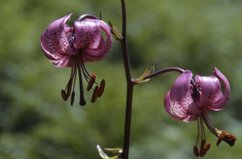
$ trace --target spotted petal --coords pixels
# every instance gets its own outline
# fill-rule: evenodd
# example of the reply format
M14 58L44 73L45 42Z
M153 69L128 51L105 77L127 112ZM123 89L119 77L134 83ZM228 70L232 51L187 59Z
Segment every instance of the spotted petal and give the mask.
M98 23L92 20L86 20L82 21L76 21L74 22L75 34L75 39L73 44L74 44L75 49L85 49L94 47L94 48L98 46L101 36L101 32Z
M192 77L192 72L187 70L188 71L186 71L179 76L174 83L170 91L171 100L173 101L177 101L178 103L182 103L182 100L186 97L190 90L191 83Z
M228 101L229 100L230 92L230 86L229 82L225 76L216 68L215 67L214 74L217 77L221 83L223 83L224 87L224 91L223 96L221 95L222 97L212 103L209 107L211 110L217 111L222 110Z
M195 80L200 89L200 101L196 101L196 105L197 103L198 107L203 107L200 109L202 109L206 110L211 104L223 98L223 94L222 94L220 82L215 76L201 76L197 75L195 78Z
M87 61L94 61L102 59L109 51L111 47L112 43L111 36L111 32L109 27L106 23L101 20L98 20L97 22L102 33L102 30L105 33L106 37L103 37L101 34L98 45L96 45L92 46L87 49L84 50L85 53L84 56Z
M76 49L82 49L83 52L82 55L84 61L94 61L102 59L110 49L112 43L111 38L111 32L109 26L101 20L91 18L87 18L85 19L81 19L84 21L77 21L75 22L76 38L74 42L74 45ZM103 37L102 32L103 30L104 32L106 37Z
M171 100L170 91L168 91L168 93L166 95L164 102L165 109L169 114L171 116L176 119L181 120L185 119L185 117L186 119L188 115L187 113L177 101L173 101Z
M63 67L68 66L70 62L69 60L69 56L74 53L70 43L72 39L71 35L72 29L73 28L69 27L65 24L68 19L70 18L71 14L67 15L54 21L47 27L46 31L42 34L41 39L41 45L44 52L47 57L52 63L58 67Z

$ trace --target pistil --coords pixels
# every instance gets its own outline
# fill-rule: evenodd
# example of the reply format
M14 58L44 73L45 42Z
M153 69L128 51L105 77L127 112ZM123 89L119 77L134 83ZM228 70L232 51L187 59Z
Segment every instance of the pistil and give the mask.
M86 102L84 97L83 86L82 75L81 68L81 64L80 66L79 62L77 62L78 73L79 77L79 82L80 96L80 100L79 104L82 106L86 105Z

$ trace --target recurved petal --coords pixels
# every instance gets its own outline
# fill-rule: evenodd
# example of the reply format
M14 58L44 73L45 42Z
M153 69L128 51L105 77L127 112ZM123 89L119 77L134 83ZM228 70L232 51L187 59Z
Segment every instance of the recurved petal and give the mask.
M222 94L220 82L217 77L213 76L201 76L197 75L195 78L195 80L200 89L200 101L196 101L197 105L203 109L207 109L211 104L216 102L217 101L221 100L223 98L223 94Z
M215 68L214 72L214 76L216 76L219 80L222 84L223 82L224 88L224 90L223 97L220 98L213 102L209 107L211 110L217 111L222 110L228 101L230 96L230 86L229 82L225 76L216 68Z
M181 105L176 101L172 101L170 97L170 92L169 90L165 97L164 102L165 109L168 114L172 117L179 120L183 120L187 118L188 116L187 112L183 109Z
M82 21L77 21L75 22L76 34L76 38L74 42L74 47L77 49L82 49L82 53L83 61L95 61L100 60L107 54L111 47L112 42L111 37L111 32L109 27L106 23L101 20L90 18L92 19L86 18ZM101 33L104 32L104 34Z
M186 97L189 92L191 88L191 83L192 77L193 75L191 71L187 70L179 76L174 83L170 91L170 97L172 101L177 101L181 103L184 98Z
M101 35L101 31L99 26L97 22L92 19L86 19L83 21L76 21L74 22L75 34L75 39L73 44L74 44L75 49L84 49L93 48L97 48L100 42Z
M94 61L101 60L105 55L106 54L104 44L105 46L105 43L102 37L101 38L99 42L99 46L97 48L93 49L84 49L83 52L83 56L82 56L85 62L86 61Z
M194 101L193 94L193 90L194 89L190 88L186 95L182 100L181 105L185 111L186 111L189 116L195 116L201 113L201 109L198 107Z
M62 58L51 60L50 61L57 67L71 67L73 63L74 62L70 59L72 58L63 57Z
M61 58L65 56L65 55L69 55L73 53L70 42L72 37L70 35L72 31L72 28L69 27L65 24L68 19L70 18L71 14L69 14L65 16L52 22L47 28L45 32L42 33L41 40L41 45L43 50L47 57L51 60L56 60Z
M107 53L110 49L112 44L112 40L111 36L112 38L111 31L111 30L109 26L104 21L100 20L99 23L100 26L103 31L105 32L106 36L105 45L103 46L105 49L105 53Z
M198 116L199 115L189 115L184 119L181 121L186 122L190 122L196 120L197 120Z

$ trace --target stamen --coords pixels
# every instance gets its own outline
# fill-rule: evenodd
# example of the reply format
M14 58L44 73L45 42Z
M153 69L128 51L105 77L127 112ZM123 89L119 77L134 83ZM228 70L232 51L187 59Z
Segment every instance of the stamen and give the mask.
M87 86L87 91L90 91L92 88L95 82L96 78L95 74L92 74L90 77L90 79Z
M69 98L68 97L65 91L62 89L61 92L62 99L65 101Z
M206 142L207 141L203 140L202 141L200 145L200 151L199 149L200 156L204 150L204 149Z
M66 93L68 97L70 96L72 88L73 78L72 76L71 79L69 79L67 86L67 88Z
M97 95L98 93L98 97L101 97L104 91L105 87L105 80L103 79L100 84L98 91Z
M68 81L67 86L66 84L65 90L61 90L61 95L64 101L66 101L70 95L71 93L73 80L73 76L75 76L76 72L74 68L75 68L75 65L72 65L71 69L71 73L70 78Z
M205 144L203 148L201 152L200 150L200 155L201 157L205 156L209 149L210 149L211 145L212 144L208 143L206 145Z
M96 86L93 92L93 94L91 100L92 103L95 103L96 99L97 101L99 87L97 86Z
M218 146L221 142L222 140L227 143L231 146L233 146L234 145L236 140L237 140L235 136L223 130L220 130L216 128L215 127L211 120L207 114L208 113L204 113L203 115L202 113L202 117L206 125L212 133L218 137L218 139L216 145Z
M197 120L197 125L198 133L196 141L196 145L193 148L193 152L196 157L200 157L198 156L202 157L205 156L205 155L210 148L211 144L210 146L210 143L206 143L206 134L205 132L203 119L200 116ZM200 142L200 147L198 150L198 142Z
M198 118L197 122L197 126L198 132L196 140L196 145L197 147L198 143L200 136L200 120Z
M222 140L231 146L233 146L234 145L236 140L237 140L235 136L229 133L224 130L220 130L216 128L217 129L215 129L218 134L218 139L216 145L218 146L221 142Z
M89 77L91 77L91 76L87 70L84 64L84 62L81 64L82 66L83 73Z
M194 146L193 148L193 152L196 157L199 157L200 156L197 146Z
M204 127L204 123L202 119L203 118L198 118L200 119L201 129L202 140L206 140L206 135Z
M84 77L87 82L88 82L92 75L90 75L86 68L83 61L82 63L81 61L81 67L83 74Z
M74 89L75 91L76 77L77 69L75 66L74 71L74 76L73 74L74 77L73 78L74 82L72 86L71 100L70 105L71 103L71 107L74 103L75 96L75 92Z

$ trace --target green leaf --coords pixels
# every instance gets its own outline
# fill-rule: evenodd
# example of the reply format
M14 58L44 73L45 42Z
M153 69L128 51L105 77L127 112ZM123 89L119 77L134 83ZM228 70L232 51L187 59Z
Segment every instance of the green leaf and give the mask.
M104 148L104 150L115 154L121 154L123 151L123 149L121 148Z
M110 157L103 151L99 145L97 145L97 147L99 154L102 159L119 159L119 155L122 153L122 149L120 148L105 148L105 150L113 153L117 154L117 155Z
M152 67L147 68L142 75L134 80L134 83L138 84L141 83L147 82L151 79L145 79L145 77L146 77L152 73L154 72L155 68L155 66L150 66Z
M115 39L120 41L124 38L123 37L121 34L113 24L109 21L110 29L111 27L111 32Z

